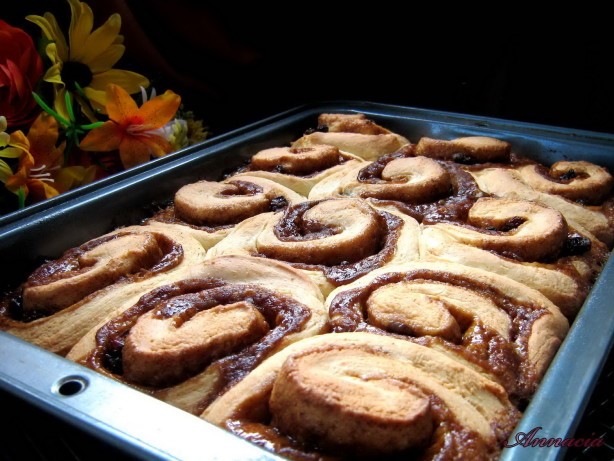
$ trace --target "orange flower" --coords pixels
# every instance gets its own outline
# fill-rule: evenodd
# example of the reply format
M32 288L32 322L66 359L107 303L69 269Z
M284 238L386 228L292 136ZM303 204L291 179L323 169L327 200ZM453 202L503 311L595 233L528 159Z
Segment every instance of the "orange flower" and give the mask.
M106 88L107 98L106 109L110 119L101 126L90 131L80 144L80 148L87 151L105 152L119 149L121 161L126 169L146 162L152 157L161 157L173 150L169 142L154 131L161 128L172 119L177 111L181 101L180 96L169 90L162 95L153 98L146 102L139 108L127 92L121 87L111 84Z
M25 196L31 197L34 201L38 201L53 197L77 185L84 184L92 181L95 173L95 167L85 168L78 166L62 168L63 159L64 143L57 147L58 133L58 124L54 117L42 112L34 122L26 137L22 131L16 131L10 135L9 147L2 152L19 153L19 163L17 171L6 179L5 185L8 190L18 195L21 188Z

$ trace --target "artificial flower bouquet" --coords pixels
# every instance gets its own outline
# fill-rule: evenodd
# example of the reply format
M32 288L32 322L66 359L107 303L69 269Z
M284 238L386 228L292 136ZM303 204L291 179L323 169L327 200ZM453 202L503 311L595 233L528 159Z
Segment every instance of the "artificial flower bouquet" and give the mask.
M105 23L95 29L93 13L87 3L69 0L71 18L67 39L54 15L48 12L42 16L30 15L25 18L41 28L39 54L31 37L23 30L12 26L0 19L0 183L0 215L52 197L119 171L147 162L204 139L207 135L201 121L194 120L192 113L180 111L181 97L170 90L158 96L153 88L148 95L149 80L136 72L113 68L124 53L123 37L120 33L121 16L112 14Z

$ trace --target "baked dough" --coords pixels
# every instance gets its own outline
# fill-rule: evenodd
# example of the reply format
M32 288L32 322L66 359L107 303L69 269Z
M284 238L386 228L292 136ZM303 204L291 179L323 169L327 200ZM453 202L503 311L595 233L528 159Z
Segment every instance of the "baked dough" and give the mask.
M3 330L25 340L59 354L65 354L88 331L120 306L133 303L144 293L159 285L182 278L190 266L205 259L205 251L199 242L180 226L161 224L145 226L133 226L119 229L67 252L64 258L41 267L19 290L22 294L24 311L44 312L43 316L31 321L20 321L7 316L0 319Z
M266 357L300 339L324 332L327 328L327 315L319 289L305 276L288 266L272 260L237 256L229 256L210 260L192 266L183 279L154 289L133 304L115 312L114 317L90 330L66 357L91 367L102 373L141 389L186 411L199 414L218 393L239 380Z
M409 143L407 139L384 128L367 119L364 114L321 114L318 119L319 127L324 131L317 131L303 136L292 144L292 148L303 148L323 144L335 146L341 150L352 154L366 160L375 160L381 156L398 150Z
M520 414L509 401L503 387L434 349L395 338L365 333L339 333L308 338L289 347L267 360L211 405L201 417L264 446L277 446L278 450L291 458L315 457L329 454L351 459L359 454L420 455L424 459L437 459L456 454L462 449L464 456L473 459L495 459L502 441L518 420Z
M284 212L262 214L249 219L240 224L222 241L210 250L208 257L230 254L255 255L289 262L309 275L326 296L335 286L351 282L372 269L396 262L418 259L418 247L419 225L414 219L395 210L371 205L364 201L355 199L332 199L329 200L305 202L290 208Z

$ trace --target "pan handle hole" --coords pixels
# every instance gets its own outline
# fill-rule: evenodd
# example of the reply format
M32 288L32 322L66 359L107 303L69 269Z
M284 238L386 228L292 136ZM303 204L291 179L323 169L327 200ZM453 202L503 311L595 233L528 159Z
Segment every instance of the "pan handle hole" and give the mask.
M88 382L86 378L79 376L69 376L63 378L56 382L52 389L54 393L58 394L64 397L68 397L76 395L84 391L88 387Z

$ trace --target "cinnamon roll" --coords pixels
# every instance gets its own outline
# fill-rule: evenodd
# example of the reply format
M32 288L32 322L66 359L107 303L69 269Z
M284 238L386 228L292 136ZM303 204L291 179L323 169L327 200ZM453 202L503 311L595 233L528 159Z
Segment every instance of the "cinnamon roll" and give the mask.
M175 195L173 205L155 215L149 222L164 222L182 225L200 241L205 248L210 248L226 236L232 227L243 220L261 213L283 209L289 205L305 201L306 198L283 186L269 179L247 175L239 177L234 177L221 182L201 181L183 186Z
M613 178L606 169L585 161L564 161L556 163L549 169L541 165L533 163L518 165L513 168L492 168L470 170L482 190L491 194L501 197L530 200L542 203L561 212L569 222L576 223L586 229L611 248L614 243L614 200L612 196Z
M589 233L581 232L569 225L561 213L538 203L518 200L493 198L482 198L477 201L469 211L466 223L440 223L424 227L421 237L421 254L428 259L461 263L468 266L480 268L509 277L539 291L558 306L566 316L571 317L577 312L607 257L606 247Z
M183 279L157 288L144 295L134 304L108 321L92 329L71 351L66 357L140 389L187 411L199 414L217 394L238 381L269 355L302 338L321 333L327 328L327 316L320 291L308 278L286 265L276 261L230 255L192 266Z
M329 459L353 459L357 456L371 456L377 459L451 459L462 453L465 459L496 459L500 446L519 418L519 413L509 401L503 388L474 370L431 348L395 338L365 333L342 333L324 335L300 341L271 357L213 403L200 417L221 426L242 437L290 459L310 460Z
M489 272L452 263L412 262L376 270L352 283L334 290L327 299L332 331L337 332L365 331L406 337L439 349L471 365L481 368L496 378L515 399L526 399L532 394L568 330L568 322L555 305L538 292L508 278Z
M306 197L313 187L325 178L348 166L365 163L359 157L340 151L336 146L320 145L316 144L308 147L294 148L282 147L267 149L259 152L253 156L249 164L244 171L234 177L239 179L244 175L248 175L266 178L278 183Z
M414 156L415 152L413 146L408 146L398 151L382 156L377 161L367 164L350 165L318 183L312 190L309 196L310 200L332 197L358 197L374 200L379 204L392 206L422 222L456 221L465 218L469 208L478 198L486 196L478 187L472 176L455 163L421 156Z
M189 266L205 259L205 251L197 240L179 226L161 225L137 226L123 228L67 251L61 258L42 265L15 291L0 301L0 325L3 330L56 353L64 354L91 328L124 303L134 302L144 293L159 285L182 277Z
M303 136L292 144L292 148L303 148L323 144L335 146L341 150L355 155L366 160L375 160L382 155L396 151L409 143L407 139L378 125L363 114L321 114L318 119L318 129Z
M416 154L422 156L446 160L451 160L458 163L467 164L494 162L506 162L510 160L511 145L507 142L495 138L480 136L472 136L454 139L449 141L425 137L421 138L416 147Z
M418 245L419 225L414 219L397 211L372 206L360 199L333 199L305 202L288 208L285 212L261 214L241 223L222 241L210 250L208 257L229 254L253 255L285 261L306 272L320 287L323 293L327 294L336 286L348 283L376 268L396 262L418 259Z

